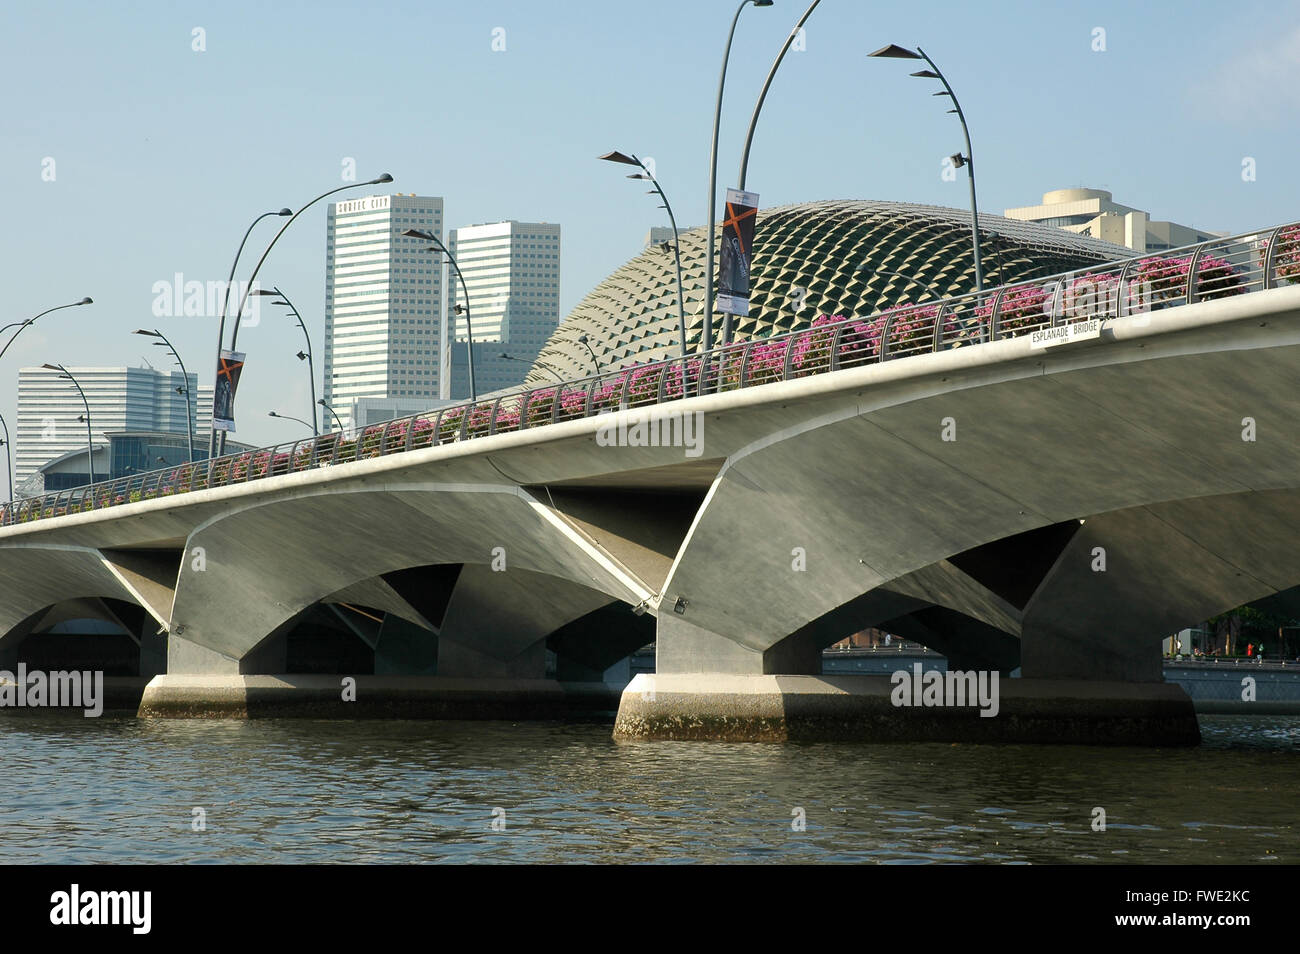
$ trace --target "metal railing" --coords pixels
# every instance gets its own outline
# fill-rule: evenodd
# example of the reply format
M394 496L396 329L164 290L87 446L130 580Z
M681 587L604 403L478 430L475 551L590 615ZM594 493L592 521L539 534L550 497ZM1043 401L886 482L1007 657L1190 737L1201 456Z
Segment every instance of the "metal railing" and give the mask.
M1041 329L1090 318L1110 319L1273 288L1280 282L1300 282L1300 222L1260 232L1249 233L940 300L894 306L865 318L819 317L809 329L723 346L701 354L619 369L555 385L520 390L494 399L460 404L379 424L149 472L0 505L0 527L332 466L589 417L611 411L660 404L699 394L722 392L1027 335Z

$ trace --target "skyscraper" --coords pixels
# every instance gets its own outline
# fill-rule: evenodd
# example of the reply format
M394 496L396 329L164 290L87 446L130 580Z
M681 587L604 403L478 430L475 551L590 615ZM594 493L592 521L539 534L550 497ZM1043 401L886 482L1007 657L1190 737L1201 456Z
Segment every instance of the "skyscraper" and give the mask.
M421 229L442 238L443 199L438 197L395 194L332 202L328 208L326 262L324 397L349 427L350 402L357 398L390 398L435 401L439 393L440 324L442 303L441 256L426 251L427 243L401 235L408 229Z
M506 221L458 228L451 232L449 246L463 274L471 305L470 314L475 345L475 375L479 394L519 384L559 321L560 246L561 228L559 224ZM468 332L463 314L448 317L457 344L453 369L456 397L466 396L466 345ZM449 289L449 308L453 308L462 291L453 284ZM510 354L510 359L499 358L502 353Z
M92 444L107 445L106 433L124 431L186 433L186 396L176 390L186 383L179 371L159 371L149 368L107 367L75 367L67 369L84 391L89 406ZM14 436L14 482L16 488L48 462L64 454L87 448L85 408L77 388L58 371L30 366L19 370L17 420ZM206 441L200 436L211 426L212 386L198 387L196 374L188 374L197 446L203 444L201 452L206 457Z

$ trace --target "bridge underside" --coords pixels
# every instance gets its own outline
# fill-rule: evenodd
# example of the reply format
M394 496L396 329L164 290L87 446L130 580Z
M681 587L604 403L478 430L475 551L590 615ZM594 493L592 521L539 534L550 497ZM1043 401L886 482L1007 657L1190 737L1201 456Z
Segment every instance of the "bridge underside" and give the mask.
M668 405L643 414L701 413L702 454L684 457L682 447L608 446L594 438L602 419L572 422L237 486L0 530L0 662L13 663L64 618L102 618L139 648L139 674L158 673L144 710L198 712L205 693L226 700L212 712L252 713L251 701L315 686L311 713L357 714L337 689L344 676L374 688L380 711L419 679L430 690L553 698L556 685L597 682L610 666L653 639L657 668L623 692L617 737L924 737L1161 743L1196 741L1195 719L1185 694L1162 683L1160 641L1170 633L1237 606L1295 590L1300 572L1300 288L1111 322L1101 341L1040 352L1013 340ZM888 677L822 677L821 649L867 627L881 627L944 653L951 669L997 673L1005 704L996 718L968 707L938 715L891 703Z

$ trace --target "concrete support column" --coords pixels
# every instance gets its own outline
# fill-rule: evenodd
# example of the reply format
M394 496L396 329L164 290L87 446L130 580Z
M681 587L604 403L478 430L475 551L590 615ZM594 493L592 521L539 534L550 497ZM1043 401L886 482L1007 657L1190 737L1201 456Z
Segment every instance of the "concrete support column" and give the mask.
M711 673L741 675L786 674L819 674L821 670L821 647L811 635L805 639L785 639L763 650L750 648L735 640L698 627L665 607L658 618L656 629L656 671L660 673Z
M225 674L284 673L286 646L283 633L277 632L258 644L241 659L235 659L174 634L169 637L167 643L167 673L174 675L210 675Z

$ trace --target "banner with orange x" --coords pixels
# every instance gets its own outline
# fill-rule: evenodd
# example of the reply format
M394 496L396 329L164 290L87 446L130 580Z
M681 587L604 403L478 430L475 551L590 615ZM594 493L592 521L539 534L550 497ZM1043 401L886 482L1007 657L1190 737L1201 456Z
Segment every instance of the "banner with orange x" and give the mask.
M235 429L233 410L234 400L238 382L244 365L245 353L222 350L219 357L214 394L212 421L212 429L233 432Z
M757 193L728 189L726 196L726 215L723 223L722 246L719 261L719 281L716 310L745 317L749 312L750 267L757 209L759 200Z

